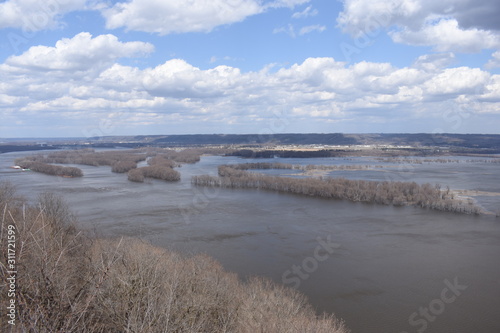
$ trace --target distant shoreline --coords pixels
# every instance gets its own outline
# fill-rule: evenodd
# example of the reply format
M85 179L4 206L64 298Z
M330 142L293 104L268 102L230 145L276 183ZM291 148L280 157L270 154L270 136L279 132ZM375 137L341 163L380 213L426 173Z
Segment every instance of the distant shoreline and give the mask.
M59 148L55 147L49 146L31 145L0 145L0 154L5 153L18 152L29 151L50 150L54 150Z

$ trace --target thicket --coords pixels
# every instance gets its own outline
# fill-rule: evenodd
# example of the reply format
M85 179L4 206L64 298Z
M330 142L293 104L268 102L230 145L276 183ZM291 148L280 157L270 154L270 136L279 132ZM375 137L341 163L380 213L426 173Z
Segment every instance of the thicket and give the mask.
M202 155L207 152L216 153L218 152L218 150L209 148L205 149L191 148L181 150L177 150L164 148L159 148L149 147L140 149L139 150L146 152L148 156L156 156L167 160L171 160L175 162L182 163L186 163L190 164L199 162Z
M44 333L52 332L98 333L138 332L145 333L168 332L294 332L343 333L348 332L343 323L332 316L317 317L305 297L294 290L279 286L261 278L255 278L246 283L239 281L236 274L225 272L219 263L204 254L186 258L133 238L111 239L96 239L78 230L73 216L60 197L52 194L42 194L36 204L30 206L21 198L16 197L14 187L5 183L0 183L1 258L0 273L0 292L6 296L9 288L5 281L10 275L5 264L7 257L7 228L14 228L16 237L16 326L12 327L7 321L5 312L10 300L6 297L0 297L0 330L5 333L11 331Z
M41 154L30 156L29 158L45 163L68 164L77 164L95 166L112 166L120 162L130 162L137 163L146 160L147 155L137 150L128 150L112 151L96 152L92 149L81 149L77 150L65 150L52 152L46 155Z
M147 166L135 169L129 171L128 176L128 180L136 182L143 182L145 178L151 178L163 180L168 181L180 181L180 173L172 168L178 165L172 160L166 158L162 156L156 156L148 159L149 166Z
M136 168L137 168L137 163L133 161L129 160L124 161L120 160L112 164L112 172L119 173L124 173Z
M128 175L128 179L129 181L138 182L144 182L145 178L143 174L142 170L138 169L133 169L129 171L127 175Z
M344 178L296 178L272 176L249 172L235 168L231 165L223 165L218 168L219 177L204 175L192 177L192 184L199 186L205 186L235 188L254 188L319 197L347 200L355 202L363 202L397 206L410 205L437 210L473 214L480 214L482 209L469 200L465 201L456 198L449 188L443 191L439 185L424 184L420 185L414 182L349 180Z
M67 167L49 164L36 161L27 158L25 159L17 159L15 164L20 166L24 169L29 169L33 171L51 175L67 177L82 177L83 173L81 169L74 167Z
M138 182L143 182L145 178L151 178L163 180L168 181L180 181L180 173L172 168L168 166L156 165L148 166L135 169L129 171L128 176L128 180Z

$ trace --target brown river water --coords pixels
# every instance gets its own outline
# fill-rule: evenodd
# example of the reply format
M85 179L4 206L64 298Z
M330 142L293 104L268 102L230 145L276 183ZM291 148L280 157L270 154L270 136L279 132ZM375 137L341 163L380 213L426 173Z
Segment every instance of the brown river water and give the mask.
M169 183L153 180L142 184L128 182L125 174L112 174L109 167L78 166L86 173L83 178L68 179L9 169L14 159L27 153L0 154L0 180L8 180L17 186L18 192L33 200L40 192L51 191L63 196L79 219L80 226L104 236L136 236L150 241L154 244L188 254L207 253L220 261L227 270L237 272L242 279L254 275L264 276L304 292L319 313L326 311L344 319L353 333L399 333L406 332L500 333L500 219L493 216L472 216L430 211L412 207L393 207L322 199L254 190L236 190L191 187L191 175L215 174L218 164L253 162L232 157L203 156L201 163L179 167L183 179L178 183ZM500 193L500 164L474 163L401 165L379 170L337 171L331 174L354 179L394 180L439 183L458 189ZM369 158L348 159L273 159L273 161L296 164L368 164L383 163ZM487 210L494 211L500 208L500 196L485 196L476 198ZM291 174L290 170L268 171Z

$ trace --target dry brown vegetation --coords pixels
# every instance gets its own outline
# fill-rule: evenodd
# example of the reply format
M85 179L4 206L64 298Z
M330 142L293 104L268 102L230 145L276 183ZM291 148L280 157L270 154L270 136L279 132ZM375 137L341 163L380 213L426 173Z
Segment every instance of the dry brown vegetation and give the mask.
M33 171L51 175L67 177L82 177L83 173L81 169L74 167L66 167L39 162L35 160L31 160L28 158L24 159L17 159L15 164L20 166L24 169L29 169Z
M443 191L439 185L424 184L420 185L414 182L349 180L344 178L296 178L272 176L249 172L235 168L231 165L221 165L219 169L219 177L205 175L192 177L192 183L199 186L206 186L236 188L256 188L289 193L344 200L400 206L409 205L438 210L471 214L481 214L481 208L477 206L471 201L466 201L455 198L454 194L448 189Z
M129 182L130 181L137 182L144 182L145 178L142 172L142 170L138 169L132 169L127 173Z
M229 166L233 169L240 170L255 170L262 169L260 170L270 169L285 169L306 171L315 170L335 171L340 170L363 170L377 168L383 168L387 166L375 165L317 165L313 164L305 165L297 165L285 163L276 163L258 162L256 163L248 163L234 164Z
M199 161L201 156L206 150L194 149L186 149L179 151L170 149L156 148L143 148L139 149L114 151L96 152L92 149L69 150L52 152L48 154L38 154L30 156L24 158L16 159L15 163L23 167L32 169L34 171L41 172L52 175L61 175L75 177L84 175L80 169L72 167L66 167L48 164L48 163L67 164L77 164L95 166L111 166L112 172L121 173L128 173L128 180L136 182L143 182L145 178L154 178L169 181L176 181L180 180L180 173L173 169L183 163L195 163ZM137 168L137 162L148 160L149 166L145 167Z
M2 320L0 326L1 332L93 332L139 332L143 333L164 332L296 332L343 333L347 331L342 322L331 316L317 317L303 295L291 289L276 285L266 280L256 278L247 283L240 282L235 274L225 272L219 263L204 254L186 258L137 239L97 239L88 236L75 227L74 218L62 200L53 194L43 194L35 205L28 205L22 198L17 198L13 186L0 182L0 209L1 229L0 302ZM16 260L17 264L16 303L16 327L11 326L5 319L5 310L8 303L7 295L6 230L8 226L14 226L16 231Z
M172 168L178 165L172 160L166 158L162 156L156 156L148 159L149 166L139 168L130 170L128 174L128 180L136 182L143 182L145 178L153 178L168 181L180 181L180 173Z
M137 163L131 160L127 160L123 161L120 160L112 164L112 172L119 173L124 173L129 171L135 168L137 168Z
M129 171L128 176L128 180L136 182L143 182L145 178L151 178L163 180L168 181L180 181L180 173L172 168L168 166L158 165L148 166L135 169Z
M410 158L409 157L405 158L396 158L375 158L378 160L384 162L406 164L435 164L440 163L438 164L453 163L461 164L480 163L500 163L500 158L496 157L491 157L487 159L481 158L483 159L454 159L438 158L430 159L426 158L422 159Z

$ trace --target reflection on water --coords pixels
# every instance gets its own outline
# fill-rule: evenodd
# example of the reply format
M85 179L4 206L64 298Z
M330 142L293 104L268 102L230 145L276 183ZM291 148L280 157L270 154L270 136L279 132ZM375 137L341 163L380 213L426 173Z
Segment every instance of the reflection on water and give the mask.
M421 210L413 207L390 207L279 194L266 191L192 188L189 180L192 175L211 173L216 174L217 165L225 163L243 163L248 161L235 158L204 157L199 164L181 166L182 181L175 183L167 183L155 180L142 184L127 182L126 175L111 173L109 167L80 166L86 175L82 178L68 179L8 169L14 159L27 153L0 154L0 177L17 185L20 192L33 200L41 191L52 191L62 194L78 216L82 227L96 230L103 235L122 235L143 237L158 245L186 253L205 252L216 258L229 270L238 272L242 278L252 275L264 275L282 284L284 272L290 271L290 277L300 278L300 288L319 311L333 312L345 319L352 332L416 332L426 321L426 332L500 332L500 321L496 318L500 307L500 220L490 216L477 217ZM394 167L392 177L401 177L419 182L437 182L455 188L498 192L499 176L495 165L474 164L414 165L408 172ZM374 159L289 159L278 161L295 164L374 164ZM336 171L331 174L352 178L384 180L390 169L384 170ZM456 280L467 288L450 303L439 302L446 283ZM330 252L316 252L318 240L327 238L340 245ZM499 197L486 197L485 205L498 207ZM429 313L433 321L426 319L418 312L427 308L437 313Z

